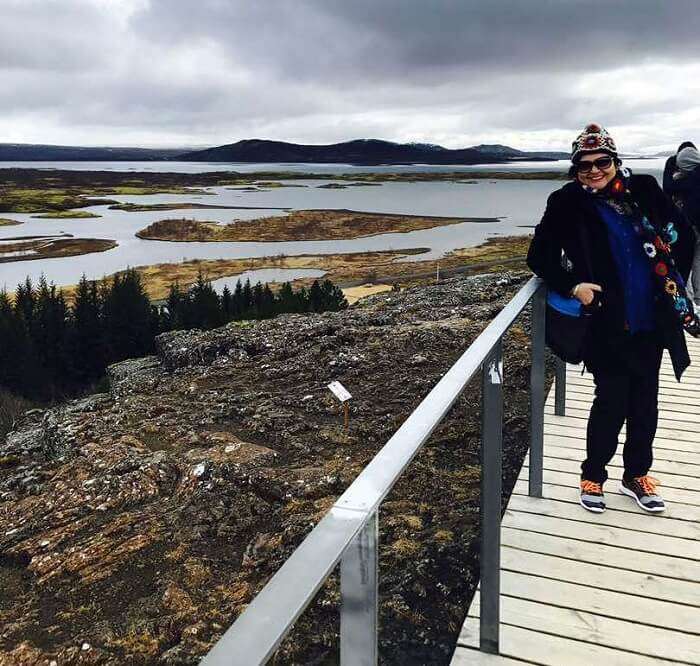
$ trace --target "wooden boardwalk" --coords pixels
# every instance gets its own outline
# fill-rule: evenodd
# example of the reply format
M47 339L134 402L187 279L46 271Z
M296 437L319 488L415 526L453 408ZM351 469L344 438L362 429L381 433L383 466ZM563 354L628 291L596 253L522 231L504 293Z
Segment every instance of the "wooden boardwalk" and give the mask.
M544 664L554 666L657 666L665 664L700 664L700 342L688 339L692 363L679 385L674 378L666 352L661 370L660 419L654 447L655 461L650 473L661 481L660 491L668 506L664 514L648 515L632 499L619 493L622 443L608 470L610 478L605 486L607 510L604 514L589 513L578 504L578 479L585 448L585 429L593 393L592 377L569 366L567 376L566 416L554 416L554 386L550 392L545 407L544 473L543 499L530 498L527 494L527 458L502 522L500 656L478 652L479 597L475 594L452 661L453 666L472 664Z

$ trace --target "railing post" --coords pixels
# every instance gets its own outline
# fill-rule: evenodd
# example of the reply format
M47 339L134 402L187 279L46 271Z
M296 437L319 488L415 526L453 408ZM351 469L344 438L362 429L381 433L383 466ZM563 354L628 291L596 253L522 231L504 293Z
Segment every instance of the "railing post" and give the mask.
M503 410L502 387L503 375L502 342L500 339L482 365L482 416L480 520L481 538L480 561L481 584L480 591L480 650L498 655L499 649L500 599L500 533L501 511L502 437L502 414Z
M545 401L544 382L545 322L546 288L543 284L533 296L531 307L531 369L530 384L531 388L530 411L530 421L531 427L529 461L529 495L535 497L542 497L543 473L544 405Z
M566 383L566 362L559 358L556 359L555 390L555 414L559 416L565 416Z
M378 597L378 511L375 511L362 529L348 546L341 560L341 609L340 632L340 662L342 666L376 666L378 658L377 642L378 618L377 601Z

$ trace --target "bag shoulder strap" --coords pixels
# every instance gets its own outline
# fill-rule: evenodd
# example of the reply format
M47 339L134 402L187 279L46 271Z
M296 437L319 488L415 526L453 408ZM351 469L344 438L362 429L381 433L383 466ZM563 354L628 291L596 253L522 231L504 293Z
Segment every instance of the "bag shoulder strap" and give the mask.
M591 280L595 279L591 260L589 244L586 231L583 224L579 224L578 227L579 236L585 264L585 267L589 275Z

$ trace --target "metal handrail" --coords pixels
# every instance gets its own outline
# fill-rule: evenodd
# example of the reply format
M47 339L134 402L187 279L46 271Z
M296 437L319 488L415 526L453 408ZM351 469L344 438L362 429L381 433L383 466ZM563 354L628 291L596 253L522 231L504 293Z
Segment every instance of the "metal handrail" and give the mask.
M502 337L532 299L531 327L532 353L531 378L531 433L529 475L529 494L541 497L544 394L544 326L545 288L541 279L533 277L526 283L461 356L348 488L201 662L201 666L249 666L266 663L336 566L341 561L341 607L340 660L343 666L377 663L377 580L378 508L405 469L449 411L479 369L482 373L481 578L480 646L483 651L498 653L500 562L502 400Z

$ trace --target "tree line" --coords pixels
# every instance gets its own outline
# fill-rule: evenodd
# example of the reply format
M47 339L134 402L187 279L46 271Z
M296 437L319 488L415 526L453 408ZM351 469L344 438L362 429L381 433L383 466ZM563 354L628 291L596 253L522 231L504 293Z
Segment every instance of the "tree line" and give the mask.
M42 277L36 287L28 277L12 294L0 290L0 386L17 395L40 401L56 400L82 391L100 381L108 364L153 353L155 336L162 332L179 329L212 329L233 320L270 318L285 312L318 312L343 309L348 305L341 290L328 280L314 282L309 289L301 288L295 291L287 281L275 294L267 284L237 281L233 292L226 286L220 296L201 272L193 286L184 289L174 282L164 303L153 303L148 296L138 272L131 269L98 283L81 278L70 304L62 291Z

